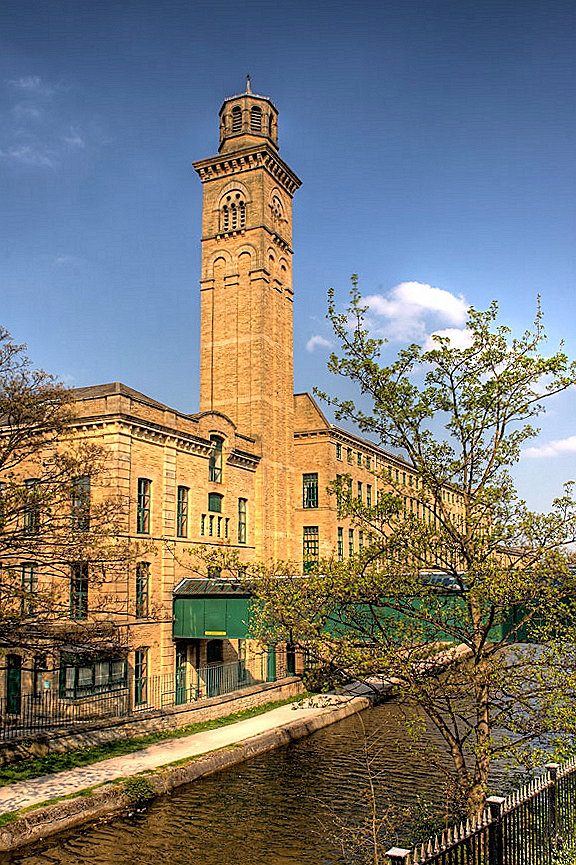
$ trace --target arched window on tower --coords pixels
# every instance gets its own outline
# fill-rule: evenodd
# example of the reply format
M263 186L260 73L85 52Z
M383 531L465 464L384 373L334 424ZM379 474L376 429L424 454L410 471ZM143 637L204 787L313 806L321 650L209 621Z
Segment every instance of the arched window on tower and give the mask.
M223 198L221 206L220 230L224 232L241 230L246 226L246 205L242 193L238 191L231 191Z
M232 132L233 134L241 132L242 122L242 112L240 106L234 106L232 110Z
M252 106L250 114L250 123L252 132L262 132L262 109L258 106Z
M278 196L274 195L272 199L271 205L272 215L272 219L274 227L278 230L281 228L283 221L283 213L282 204Z

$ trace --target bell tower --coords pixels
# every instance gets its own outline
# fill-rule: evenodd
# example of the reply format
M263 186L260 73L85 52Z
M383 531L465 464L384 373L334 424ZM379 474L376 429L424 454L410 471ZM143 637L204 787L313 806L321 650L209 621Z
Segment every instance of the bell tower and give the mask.
M201 314L200 411L219 411L231 418L240 433L255 437L261 449L252 518L259 558L289 558L297 553L292 549L293 457L293 397L292 196L302 182L278 155L278 111L269 98L252 93L249 77L245 92L225 100L220 112L220 142L218 155L192 163L203 184Z

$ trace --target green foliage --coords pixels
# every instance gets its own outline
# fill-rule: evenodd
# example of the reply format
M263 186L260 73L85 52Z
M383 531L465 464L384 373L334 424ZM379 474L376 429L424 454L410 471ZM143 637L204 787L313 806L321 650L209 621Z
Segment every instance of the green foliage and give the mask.
M123 783L123 788L128 797L130 804L135 807L140 807L145 805L157 795L157 791L149 779L142 775L137 775L132 777L125 779Z
M330 371L358 385L361 403L320 394L335 410L336 417L406 457L406 481L381 468L382 495L371 507L350 495L346 479L330 485L341 515L370 540L359 553L346 561L324 560L310 576L277 579L278 569L254 577L260 602L253 629L260 637L302 644L322 667L338 671L342 680L380 675L394 679L397 694L418 704L443 738L460 790L467 793L469 811L478 811L485 797L491 759L508 755L527 764L534 759L534 743L549 747L555 737L576 734L576 607L576 581L565 549L576 540L576 506L569 483L547 514L532 513L518 497L509 471L520 457L522 446L538 432L532 424L548 400L576 383L576 367L561 350L544 355L546 337L539 307L533 328L515 338L506 326L498 324L496 302L485 312L469 310L465 347L454 346L447 337L434 336L431 349L412 344L387 363L384 342L369 335L368 314L354 276L349 309L339 313L331 291L328 314L342 351L330 357ZM434 585L433 574L445 575L445 586Z

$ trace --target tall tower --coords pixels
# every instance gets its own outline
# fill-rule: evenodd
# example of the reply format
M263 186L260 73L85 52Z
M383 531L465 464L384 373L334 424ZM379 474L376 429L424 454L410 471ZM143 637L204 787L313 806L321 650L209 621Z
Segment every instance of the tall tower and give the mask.
M220 154L194 163L203 185L201 316L200 411L220 411L231 418L239 432L255 437L261 448L262 459L258 470L253 514L257 551L260 557L286 558L292 556L293 456L293 388L292 197L301 181L278 155L277 110L269 98L252 93L248 77L245 93L226 99L220 111Z

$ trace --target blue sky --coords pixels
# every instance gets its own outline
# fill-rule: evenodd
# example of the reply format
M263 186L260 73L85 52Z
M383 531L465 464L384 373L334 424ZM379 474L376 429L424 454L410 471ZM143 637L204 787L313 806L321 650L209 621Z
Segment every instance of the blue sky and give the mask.
M32 360L76 386L119 380L185 412L197 410L201 185L189 163L217 152L219 107L226 97L243 90L248 71L255 91L270 96L280 110L280 153L304 181L294 204L295 390L340 388L325 372L330 330L325 318L325 296L331 285L344 301L352 272L360 274L362 292L375 298L394 349L404 340L458 325L462 307L499 301L504 323L523 330L532 320L537 294L541 294L552 347L563 338L570 356L576 356L575 140L576 6L571 0L406 0L335 2L151 2L144 0L2 0L0 16L0 322L28 346ZM520 490L535 508L546 508L564 480L576 476L575 396L571 392L551 403L539 439L515 472Z

